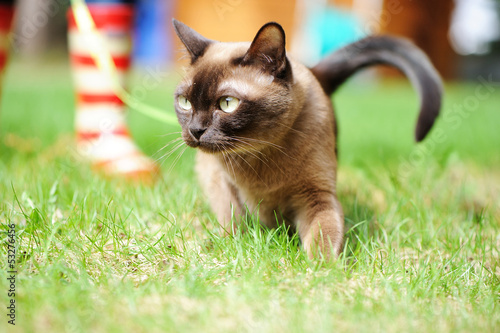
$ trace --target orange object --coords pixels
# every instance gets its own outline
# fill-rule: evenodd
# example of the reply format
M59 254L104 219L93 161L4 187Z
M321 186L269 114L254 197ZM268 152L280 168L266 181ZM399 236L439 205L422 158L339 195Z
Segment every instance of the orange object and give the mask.
M287 35L287 46L289 46L293 36L295 20L296 1L268 0L255 0L251 1L243 0L182 0L177 3L174 17L178 20L186 24L208 38L220 41L251 41L261 26L267 22L274 21L282 25ZM177 38L173 38L177 44L176 50L181 50L182 47ZM180 58L179 54L176 58Z

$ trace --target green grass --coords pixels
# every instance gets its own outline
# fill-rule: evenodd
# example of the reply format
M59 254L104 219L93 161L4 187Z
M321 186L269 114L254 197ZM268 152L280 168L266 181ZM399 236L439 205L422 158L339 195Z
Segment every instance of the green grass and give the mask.
M256 218L249 218L250 232L230 238L218 238L216 222L198 187L193 170L194 152L188 149L174 166L175 155L165 160L158 150L177 135L164 135L178 130L131 112L129 119L134 136L146 152L163 161L161 180L153 186L137 186L115 179L102 179L74 154L72 134L73 100L70 75L65 64L42 68L23 68L15 62L7 74L0 106L0 218L2 225L0 288L0 331L20 332L374 332L498 332L500 328L500 137L499 88L456 126L442 118L428 141L416 146L413 141L413 128L418 106L416 95L405 81L371 85L352 81L336 97L340 127L340 159L338 193L346 215L346 251L338 261L327 263L306 260L296 237L288 237L285 230L262 230ZM7 227L15 222L17 235L16 326L7 325ZM474 95L476 83L447 85L444 112ZM172 92L179 75L173 73L168 81L147 96L146 102L171 110ZM445 132L445 141L435 138L438 128Z

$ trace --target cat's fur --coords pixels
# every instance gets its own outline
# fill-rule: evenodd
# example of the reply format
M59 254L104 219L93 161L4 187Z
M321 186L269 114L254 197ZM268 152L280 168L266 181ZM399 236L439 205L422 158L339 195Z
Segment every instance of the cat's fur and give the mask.
M259 30L252 43L221 43L207 39L182 23L174 20L174 28L190 55L191 61L184 78L177 86L175 108L182 130L182 138L188 146L198 148L196 169L211 206L224 230L231 234L231 225L237 225L245 209L258 214L262 223L272 228L281 219L297 230L305 251L312 257L320 253L327 257L341 252L344 234L343 212L336 193L336 123L329 95L355 71L366 66L383 63L398 67L410 78L420 93L421 109L416 132L417 141L423 139L439 113L441 98L441 81L426 56L412 44L402 39L391 37L369 37L333 53L311 69L287 57L285 49L285 33L279 24L272 22L265 25ZM234 114L221 111L217 101L224 96L233 96L241 101ZM188 112L179 106L179 96L186 96L192 107Z

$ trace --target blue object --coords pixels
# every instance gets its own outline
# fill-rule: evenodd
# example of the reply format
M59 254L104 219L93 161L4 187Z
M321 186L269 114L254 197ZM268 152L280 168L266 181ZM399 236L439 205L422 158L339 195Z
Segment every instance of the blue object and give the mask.
M140 66L146 66L165 65L169 62L172 48L171 39L168 28L170 24L172 1L160 0L142 0L137 2L136 11L136 26L134 42L134 49L133 54L135 63Z
M353 12L336 8L332 6L328 6L328 7L313 11L308 20L308 28L309 34L316 37L319 43L321 57L354 41L358 40L364 36L361 29L361 24L360 22Z

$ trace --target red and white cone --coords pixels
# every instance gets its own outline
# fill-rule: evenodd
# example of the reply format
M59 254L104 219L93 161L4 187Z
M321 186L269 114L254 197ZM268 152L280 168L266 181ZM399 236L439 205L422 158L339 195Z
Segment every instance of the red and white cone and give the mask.
M0 4L0 94L1 92L1 88L2 84L1 82L8 57L9 47L9 34L12 22L14 11L13 6Z
M127 128L125 116L125 106L113 91L113 82L109 75L98 68L91 56L89 49L89 42L84 34L77 28L71 9L68 14L69 33L68 31L69 49L77 97L76 116L76 123L77 143L79 152L90 160L95 167L109 175L123 175L134 179L151 180L157 175L158 169L155 163L148 157L144 155L133 141ZM90 5L89 9L98 30L102 35L115 64L122 86L130 66L131 40L131 31L133 20L133 6L124 4L101 4Z

